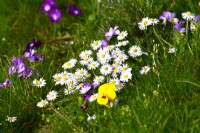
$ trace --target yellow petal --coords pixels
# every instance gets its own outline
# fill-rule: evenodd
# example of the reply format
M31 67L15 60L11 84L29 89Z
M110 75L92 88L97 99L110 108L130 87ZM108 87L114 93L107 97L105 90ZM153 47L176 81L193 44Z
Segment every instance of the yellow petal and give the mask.
M101 95L99 95L97 99L98 104L103 105L107 105L108 101L108 97Z
M106 96L107 96L109 100L114 100L116 98L116 94L114 90L110 89L106 90Z

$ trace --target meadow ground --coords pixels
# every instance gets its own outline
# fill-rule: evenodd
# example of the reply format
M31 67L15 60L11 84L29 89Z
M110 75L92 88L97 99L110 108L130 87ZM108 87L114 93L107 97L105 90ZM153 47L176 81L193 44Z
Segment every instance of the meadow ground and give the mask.
M200 50L199 43L200 39L199 28L199 21L191 20L182 18L182 13L187 12L190 16L192 12L195 16L200 15L200 9L199 2L194 0L150 0L102 0L100 3L95 0L75 0L76 7L82 11L82 16L71 16L68 11L64 7L69 8L70 2L66 0L60 0L55 2L62 11L62 17L59 23L52 23L46 14L42 13L40 9L43 0L32 1L28 0L0 0L0 83L5 83L0 85L0 133L18 132L25 133L56 133L79 132L96 132L103 133L108 132L113 133L117 132L128 133L141 133L146 132L159 133L163 132L170 133L189 132L196 133L200 132L200 75ZM129 42L126 46L120 47L125 52L128 57L126 63L131 69L131 78L124 82L121 90L116 92L110 91L105 94L99 102L95 101L91 102L84 100L83 89L76 90L71 94L64 95L63 91L67 87L63 85L56 85L53 76L64 71L63 64L73 58L80 61L79 54L84 50L90 50L94 40L106 40L105 33L109 31L109 28L117 26L120 31L127 31L128 35L126 38ZM23 52L26 48L26 44L34 39L43 41L42 45L37 48L37 55L43 54L43 60L39 61L31 62L26 58L24 63L33 68L32 76L28 78L19 78L17 73L9 75L7 70L12 66L16 66L12 62L14 56L18 58L24 56ZM162 25L162 19L158 24L149 26L145 30L141 30L137 25L144 18L159 18L163 13L163 11L175 12L177 19L185 21L181 27L175 28L171 20L167 22L166 26ZM47 105L41 109L37 104L47 96L52 89L58 92L58 96L53 101L49 100L48 105L44 103L40 106ZM131 46L137 46L141 48L144 53L140 56L136 57L132 57L128 51ZM39 88L33 85L33 79L45 78L46 86ZM102 70L88 71L92 76L81 82L92 82L95 76L103 73ZM112 107L107 107L104 100L107 99L106 103L111 102L114 94L119 101ZM107 39L108 45L116 45L120 41L115 34L111 40ZM142 75L140 69L145 66L149 66L151 70L147 73ZM66 70L71 73L77 69L85 66L78 64L72 70ZM108 83L112 76L106 74L104 83ZM93 90L92 94L97 93L101 95L97 87ZM175 52L169 53L169 48L176 48ZM6 78L11 80L11 84L4 82ZM87 116L96 115L90 121ZM87 109L81 109L86 102L87 104ZM190 29L191 23L195 24L195 28ZM18 66L22 72L25 66ZM116 58L112 63L119 62ZM16 122L12 117L17 117ZM68 93L71 91L68 85Z

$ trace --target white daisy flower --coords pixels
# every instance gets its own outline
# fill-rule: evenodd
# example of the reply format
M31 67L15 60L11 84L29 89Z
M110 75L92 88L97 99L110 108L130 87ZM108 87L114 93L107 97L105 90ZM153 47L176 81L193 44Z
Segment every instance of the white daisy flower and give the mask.
M143 54L140 47L135 45L131 47L128 52L130 56L134 58L134 57L141 56Z
M97 53L97 59L101 64L105 64L109 62L111 60L111 56L110 56L109 52L105 51L107 50L100 49Z
M48 105L48 101L45 99L46 100L42 100L39 102L37 104L38 107L41 108L46 107L44 106Z
M58 92L54 90L53 90L49 92L47 96L47 100L49 101L53 101L57 98L58 94Z
M119 56L118 54L118 58L117 56L114 61L117 62L123 62L128 59L128 56L125 54L120 54Z
M71 87L73 86L68 86L68 87L64 89L64 94L67 95L75 93L74 92L73 88Z
M101 47L102 43L102 41L100 40L96 40L98 41L93 41L93 43L91 45L92 49L95 50L96 50Z
M85 77L88 73L86 69L80 68L82 69L77 69L75 73L78 77Z
M123 83L118 83L120 84L116 85L116 91L118 92L124 88L125 84Z
M111 65L107 64L106 64L102 66L101 65L100 71L102 75L107 75L111 73L112 72L112 68Z
M82 66L86 66L91 62L93 61L93 58L88 57L84 57L80 62L80 63Z
M14 117L7 116L7 117L6 121L11 122L9 123L14 122L17 120L17 117L12 116Z
M122 33L121 31L117 37L118 40L122 40L126 38L128 35L127 31L122 31Z
M34 81L33 79L33 85L39 87L40 88L46 85L46 81L42 78L38 79L40 80L35 79Z
M141 74L146 74L150 71L150 67L149 66L145 66L141 68L140 73Z
M62 67L66 70L67 69L68 69L72 68L76 65L77 61L76 59L72 59L68 61L69 62L64 63Z
M182 18L186 20L191 20L195 18L195 15L189 11L182 13Z
M93 80L95 84L99 85L99 84L103 82L105 78L103 77L105 76L95 76L94 80Z
M150 25L154 25L159 23L159 20L155 18L151 18L149 19L150 21Z
M128 82L128 79L129 81L132 77L132 75L130 71L126 71L122 73L120 77L120 81L124 82Z
M147 29L147 25L148 27L151 23L150 19L147 17L145 18L143 18L141 22L138 23L139 29L142 30L146 30Z
M87 99L91 102L95 101L97 99L98 95L98 93L91 95L89 99Z
M112 75L113 77L117 77L117 73L120 73L120 67L118 66L112 65Z
M119 48L114 48L116 49L112 50L112 57L114 58L119 57L117 56L123 53Z
M58 74L56 74L52 77L54 78L54 82L56 82L55 85L62 83L61 82L62 76L59 72Z
M120 84L120 80L117 78L113 78L112 80L111 78L109 82L112 83L116 84L114 85L116 86Z
M116 44L117 47L125 46L130 42L127 40L125 41L118 42L117 46Z
M114 49L115 47L115 45L109 45L106 47L104 47L104 50L109 52L110 51Z
M83 59L92 55L92 51L90 50L85 50L84 52L83 50L79 56L82 60Z
M94 70L98 67L99 67L100 64L96 61L94 61L89 64L88 65L88 69L90 70Z
M175 48L169 48L168 54L169 53L176 53L177 49Z

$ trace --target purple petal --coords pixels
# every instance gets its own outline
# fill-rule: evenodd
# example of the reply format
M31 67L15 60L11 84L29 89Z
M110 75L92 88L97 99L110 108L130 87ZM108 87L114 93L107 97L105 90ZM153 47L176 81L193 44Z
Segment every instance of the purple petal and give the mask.
M77 9L75 5L73 5L69 7L69 11L70 15L73 15L71 16L76 15L74 13L75 9L76 11Z
M6 79L3 84L5 86L10 85L12 83L11 80L7 79Z
M104 40L102 40L102 45L100 46L105 47L109 46L108 45L108 43Z
M54 9L48 12L48 15L51 22L56 23L60 21L62 17L62 13L60 9L56 8L57 9Z
M57 8L57 5L54 0L46 0L42 3L41 7L41 11L44 13L47 13L54 8Z
M0 89L4 87L4 86L1 82L0 85Z
M9 75L15 73L16 71L16 70L15 66L11 66L10 68L9 66L8 73Z

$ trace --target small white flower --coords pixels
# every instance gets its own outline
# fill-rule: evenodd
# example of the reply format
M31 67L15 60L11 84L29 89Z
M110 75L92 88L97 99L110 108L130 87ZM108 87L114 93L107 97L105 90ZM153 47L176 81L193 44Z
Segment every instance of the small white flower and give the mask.
M128 64L123 64L120 68L121 73L122 72L128 71L132 72L130 71L133 69L129 68Z
M127 31L122 31L122 33L121 31L117 37L118 40L122 40L126 38L128 35Z
M97 99L98 95L98 93L91 95L89 99L87 99L91 102L95 101Z
M168 54L169 53L174 53L178 50L175 48L169 48Z
M117 47L125 46L130 42L127 40L125 41L118 42L117 46L116 44Z
M89 72L85 69L81 68L82 69L77 69L75 73L78 77L85 77L88 73Z
M115 47L115 45L109 45L106 47L104 47L104 50L109 52L110 51L114 49Z
M125 54L120 54L119 56L118 54L118 58L117 56L114 61L117 62L123 62L128 59L128 56Z
M128 82L128 79L129 81L132 77L131 71L126 71L122 73L120 77L120 81L124 82Z
M60 79L62 79L62 75L59 73L57 74L56 74L53 76L54 80L55 83L56 81L55 85L60 84L61 84L62 80Z
M46 82L43 78L38 79L40 80L35 80L37 79L33 80L33 85L39 87L40 88L44 86L45 86Z
M12 116L14 117L7 116L7 117L6 121L11 122L9 123L14 122L17 120L17 117Z
M53 101L57 98L58 94L58 92L54 90L53 90L49 92L47 96L47 100L49 101Z
M125 84L123 83L118 83L120 84L116 85L116 89L118 92L124 88Z
M99 65L100 64L96 61L91 62L88 66L88 69L91 70L95 70Z
M2 41L6 41L6 38L4 37L3 36Z
M102 75L107 75L111 73L112 71L112 67L108 64L104 64L106 65L101 66L100 71Z
M88 57L84 57L80 62L80 63L82 66L86 66L91 62L93 61L93 58Z
M89 116L87 113L88 117L87 120L88 122L92 120L92 119L96 119L96 115L94 114L93 116Z
M150 67L149 66L145 66L141 68L140 73L141 74L146 74L150 71Z
M187 20L191 20L195 18L195 15L189 11L182 13L182 18L186 19Z
M138 23L139 29L142 30L146 30L147 29L147 25L148 27L151 23L150 19L147 17L145 18L143 18L141 22Z
M69 62L64 63L62 67L66 70L67 69L68 69L72 68L76 65L77 61L76 59L72 59L68 61Z
M135 45L131 47L128 52L130 56L134 58L134 57L141 56L143 54L140 47Z
M154 25L159 23L159 20L155 18L150 18L150 25Z
M123 53L119 48L114 48L116 49L112 50L112 57L114 58L119 57L117 56Z
M82 60L83 59L87 57L91 56L92 52L91 50L85 50L84 52L83 50L79 56Z
M71 86L67 86L69 87L64 89L64 94L67 95L74 93L74 91L72 87Z
M93 80L95 84L99 85L101 83L104 81L104 76L95 76L94 80Z
M45 98L45 100L41 100L41 101L37 103L37 106L41 108L46 107L44 106L48 105L48 102Z
M116 84L114 85L116 86L120 84L120 80L117 78L113 78L112 80L111 78L109 82Z
M102 41L100 40L96 41L92 41L94 42L91 44L92 49L95 50L96 50L101 47L102 43Z
M107 51L104 49L100 49L97 53L97 59L101 64L105 64L111 60L111 56L108 51Z

